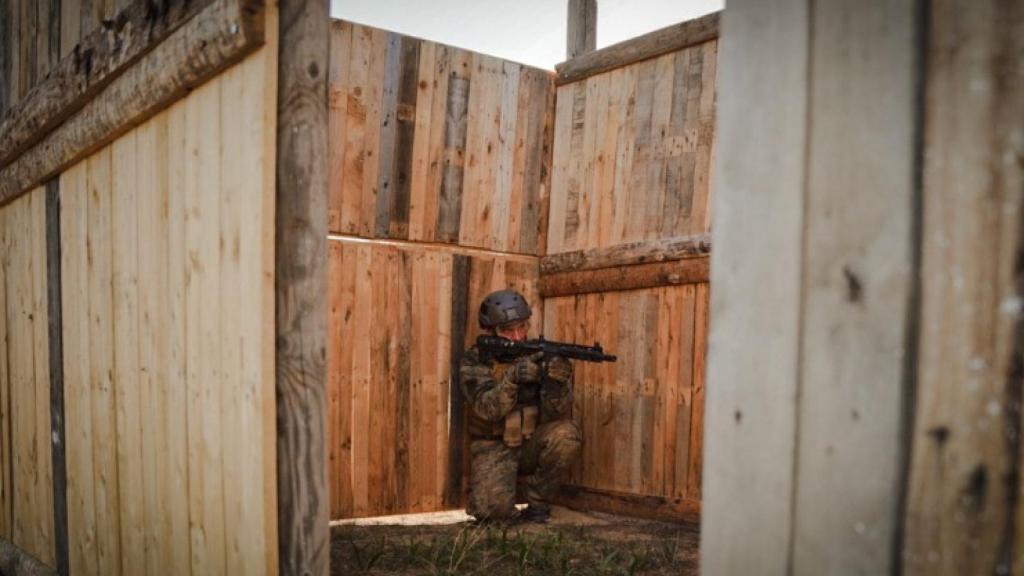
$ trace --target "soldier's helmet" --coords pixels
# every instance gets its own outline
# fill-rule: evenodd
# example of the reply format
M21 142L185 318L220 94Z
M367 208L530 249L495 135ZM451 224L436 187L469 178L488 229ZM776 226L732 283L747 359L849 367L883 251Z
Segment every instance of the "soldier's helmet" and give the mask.
M532 313L531 308L523 296L514 290L508 289L494 292L485 297L480 306L478 319L480 327L486 329L493 329L514 322L525 320L531 317Z

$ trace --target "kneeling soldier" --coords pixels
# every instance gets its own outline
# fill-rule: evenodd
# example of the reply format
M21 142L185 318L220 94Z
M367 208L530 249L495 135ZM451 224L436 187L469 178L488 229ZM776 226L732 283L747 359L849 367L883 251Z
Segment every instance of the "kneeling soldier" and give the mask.
M572 365L564 357L552 357L541 366L540 354L517 359L489 357L474 346L465 352L460 367L461 386L469 409L468 427L471 438L470 489L467 512L479 520L513 520L517 518L515 503L517 474L527 474L526 495L528 506L518 517L528 521L545 522L550 516L550 500L559 487L561 479L579 453L582 440L581 428L568 417L572 402ZM482 329L497 336L521 342L527 338L531 309L523 297L513 290L502 290L488 295L479 308L479 323Z

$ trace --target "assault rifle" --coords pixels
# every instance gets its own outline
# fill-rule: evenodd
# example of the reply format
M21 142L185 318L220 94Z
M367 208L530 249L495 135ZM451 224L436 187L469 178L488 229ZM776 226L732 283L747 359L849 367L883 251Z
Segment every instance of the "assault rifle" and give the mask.
M616 356L605 354L603 349L597 342L593 346L589 346L546 340L542 337L537 339L522 341L515 341L494 335L480 335L477 339L477 345L482 355L496 358L513 359L542 352L545 359L555 356L590 362L613 362L617 360Z

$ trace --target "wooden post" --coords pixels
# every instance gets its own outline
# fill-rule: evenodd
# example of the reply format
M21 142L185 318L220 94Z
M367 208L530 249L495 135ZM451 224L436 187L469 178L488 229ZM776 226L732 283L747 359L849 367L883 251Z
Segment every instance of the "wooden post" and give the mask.
M327 89L329 17L327 0L285 0L280 3L276 204L276 365L279 553L281 574L326 576L329 572L329 499L327 490L326 303L327 286L326 265L328 145Z
M1020 406L1024 376L1024 176L1020 160L1024 155L1024 71L1014 64L1024 52L1024 7L995 0L873 1L855 7L839 0L789 0L768 5L756 0L736 0L724 14L712 266L712 306L708 378L701 561L704 573L1015 574L1024 546L1020 528Z
M596 49L597 11L597 0L568 0L567 33L567 49L566 58L569 60Z

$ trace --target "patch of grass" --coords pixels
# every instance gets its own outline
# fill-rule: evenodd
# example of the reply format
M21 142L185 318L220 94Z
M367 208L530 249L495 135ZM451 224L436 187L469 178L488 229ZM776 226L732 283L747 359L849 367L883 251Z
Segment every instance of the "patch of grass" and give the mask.
M341 527L335 529L332 559L332 573L357 575L398 574L509 576L547 575L560 576L629 576L641 574L681 574L696 567L681 554L679 537L667 537L644 540L605 539L577 527L533 527L528 530L515 527L463 525L425 531L409 528L407 533L396 537L394 531L375 531L367 528Z

